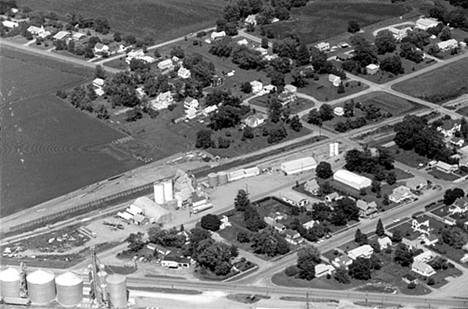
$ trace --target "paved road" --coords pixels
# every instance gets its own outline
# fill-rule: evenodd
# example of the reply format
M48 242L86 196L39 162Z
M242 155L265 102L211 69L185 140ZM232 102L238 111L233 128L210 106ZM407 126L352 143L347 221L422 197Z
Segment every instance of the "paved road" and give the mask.
M372 33L374 37L381 31L391 29L389 28L394 28L400 26L406 25L413 26L415 25L415 22L407 21L408 22L404 22L396 24L395 24L381 28L380 28L376 30Z

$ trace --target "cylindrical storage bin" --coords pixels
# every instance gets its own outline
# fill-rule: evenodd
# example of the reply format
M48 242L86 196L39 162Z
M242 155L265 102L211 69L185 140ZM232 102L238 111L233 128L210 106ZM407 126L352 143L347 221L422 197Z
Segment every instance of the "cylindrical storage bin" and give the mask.
M228 176L226 172L225 171L222 171L218 172L218 183L219 185L223 185L227 183L228 181Z
M211 188L212 187L216 187L218 184L218 175L215 173L211 173L209 174L208 175L208 182Z
M112 307L117 308L124 308L127 304L127 296L126 277L122 275L116 274L112 274L107 277L106 281L107 285L107 290L109 294L109 299Z
M20 298L20 272L15 269L10 267L0 272L0 298L11 297L16 298Z
M108 275L106 271L98 271L97 276L97 281L98 285L106 284L106 280L107 276Z
M56 292L55 287L55 277L53 273L39 269L29 274L26 278L28 290L28 294L32 303L39 304L45 304L51 302L55 297Z
M79 276L71 272L67 272L60 275L56 278L57 297L57 301L60 305L67 306L73 306L77 305L82 301L83 295L83 279Z

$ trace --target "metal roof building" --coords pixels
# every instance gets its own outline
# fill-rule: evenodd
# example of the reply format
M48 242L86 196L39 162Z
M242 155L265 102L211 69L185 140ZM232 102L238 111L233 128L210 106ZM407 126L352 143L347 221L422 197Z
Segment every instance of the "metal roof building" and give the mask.
M306 157L298 159L282 163L281 165L281 169L286 175L290 175L299 173L311 170L316 168L317 164L314 158L310 157Z
M333 179L337 181L347 185L357 190L371 186L372 181L368 178L354 173L346 170L341 169L341 170L336 171L333 176Z

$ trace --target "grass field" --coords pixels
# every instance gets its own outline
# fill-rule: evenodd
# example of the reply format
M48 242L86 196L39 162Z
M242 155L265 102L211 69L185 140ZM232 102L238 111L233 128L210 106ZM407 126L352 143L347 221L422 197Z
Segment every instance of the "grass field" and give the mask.
M2 75L10 78L2 80L2 115L1 146L2 160L1 172L2 178L1 188L2 192L0 216L4 216L30 207L50 199L80 188L88 184L105 179L139 165L137 161L130 157L120 160L107 154L109 143L126 135L77 110L60 100L53 94L56 90L82 83L92 72L37 57L14 53L2 48L1 67Z
M215 26L215 22L221 15L222 9L225 4L225 1L207 0L170 0L172 1L161 0L65 0L58 2L54 0L17 0L19 6L28 6L34 10L49 11L53 11L61 15L74 12L81 14L86 18L90 17L94 18L103 16L108 19L112 30L118 31L122 33L129 33L142 38L148 35L153 36L155 40L159 42L174 38L209 27Z
M440 104L456 98L463 94L468 93L468 74L465 73L468 71L468 62L465 58L456 62L447 65L443 67L403 82L394 85L394 89L412 96L416 97L438 104Z
M458 113L462 115L463 116L468 117L468 106L464 106L466 107L461 108L455 111Z
M276 36L280 38L288 32L295 32L308 44L322 40L347 32L348 20L356 20L359 24L362 27L387 19L403 15L409 11L405 6L398 4L382 3L379 1L375 1L371 4L367 1L348 1L315 1L310 3L305 7L292 9L290 20L276 23L265 27L265 29L271 29L275 32Z
M299 92L312 96L318 100L327 102L341 98L355 93L360 92L368 88L368 86L356 81L343 81L345 92L340 94L338 91L338 87L333 86L328 79L328 75L326 74L320 76L319 80L307 79L308 84L306 87L298 89Z

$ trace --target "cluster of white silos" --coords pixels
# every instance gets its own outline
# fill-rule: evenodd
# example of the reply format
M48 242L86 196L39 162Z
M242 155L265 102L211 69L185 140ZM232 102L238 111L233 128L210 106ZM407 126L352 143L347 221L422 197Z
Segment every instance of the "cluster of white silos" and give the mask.
M55 300L61 305L67 307L75 306L81 303L83 299L83 280L81 276L71 272L67 272L56 276L51 272L39 269L30 273L26 277L26 281L28 296L33 304L47 304ZM125 276L117 274L108 275L105 271L99 271L97 275L97 282L103 293L104 300L109 301L113 308L123 308L127 306L128 296ZM21 284L21 273L17 270L13 268L8 268L0 272L0 298L20 298Z
M172 179L166 179L166 180L155 182L153 186L154 186L154 200L156 204L162 205L167 202L171 201L174 199L173 194L173 186Z

